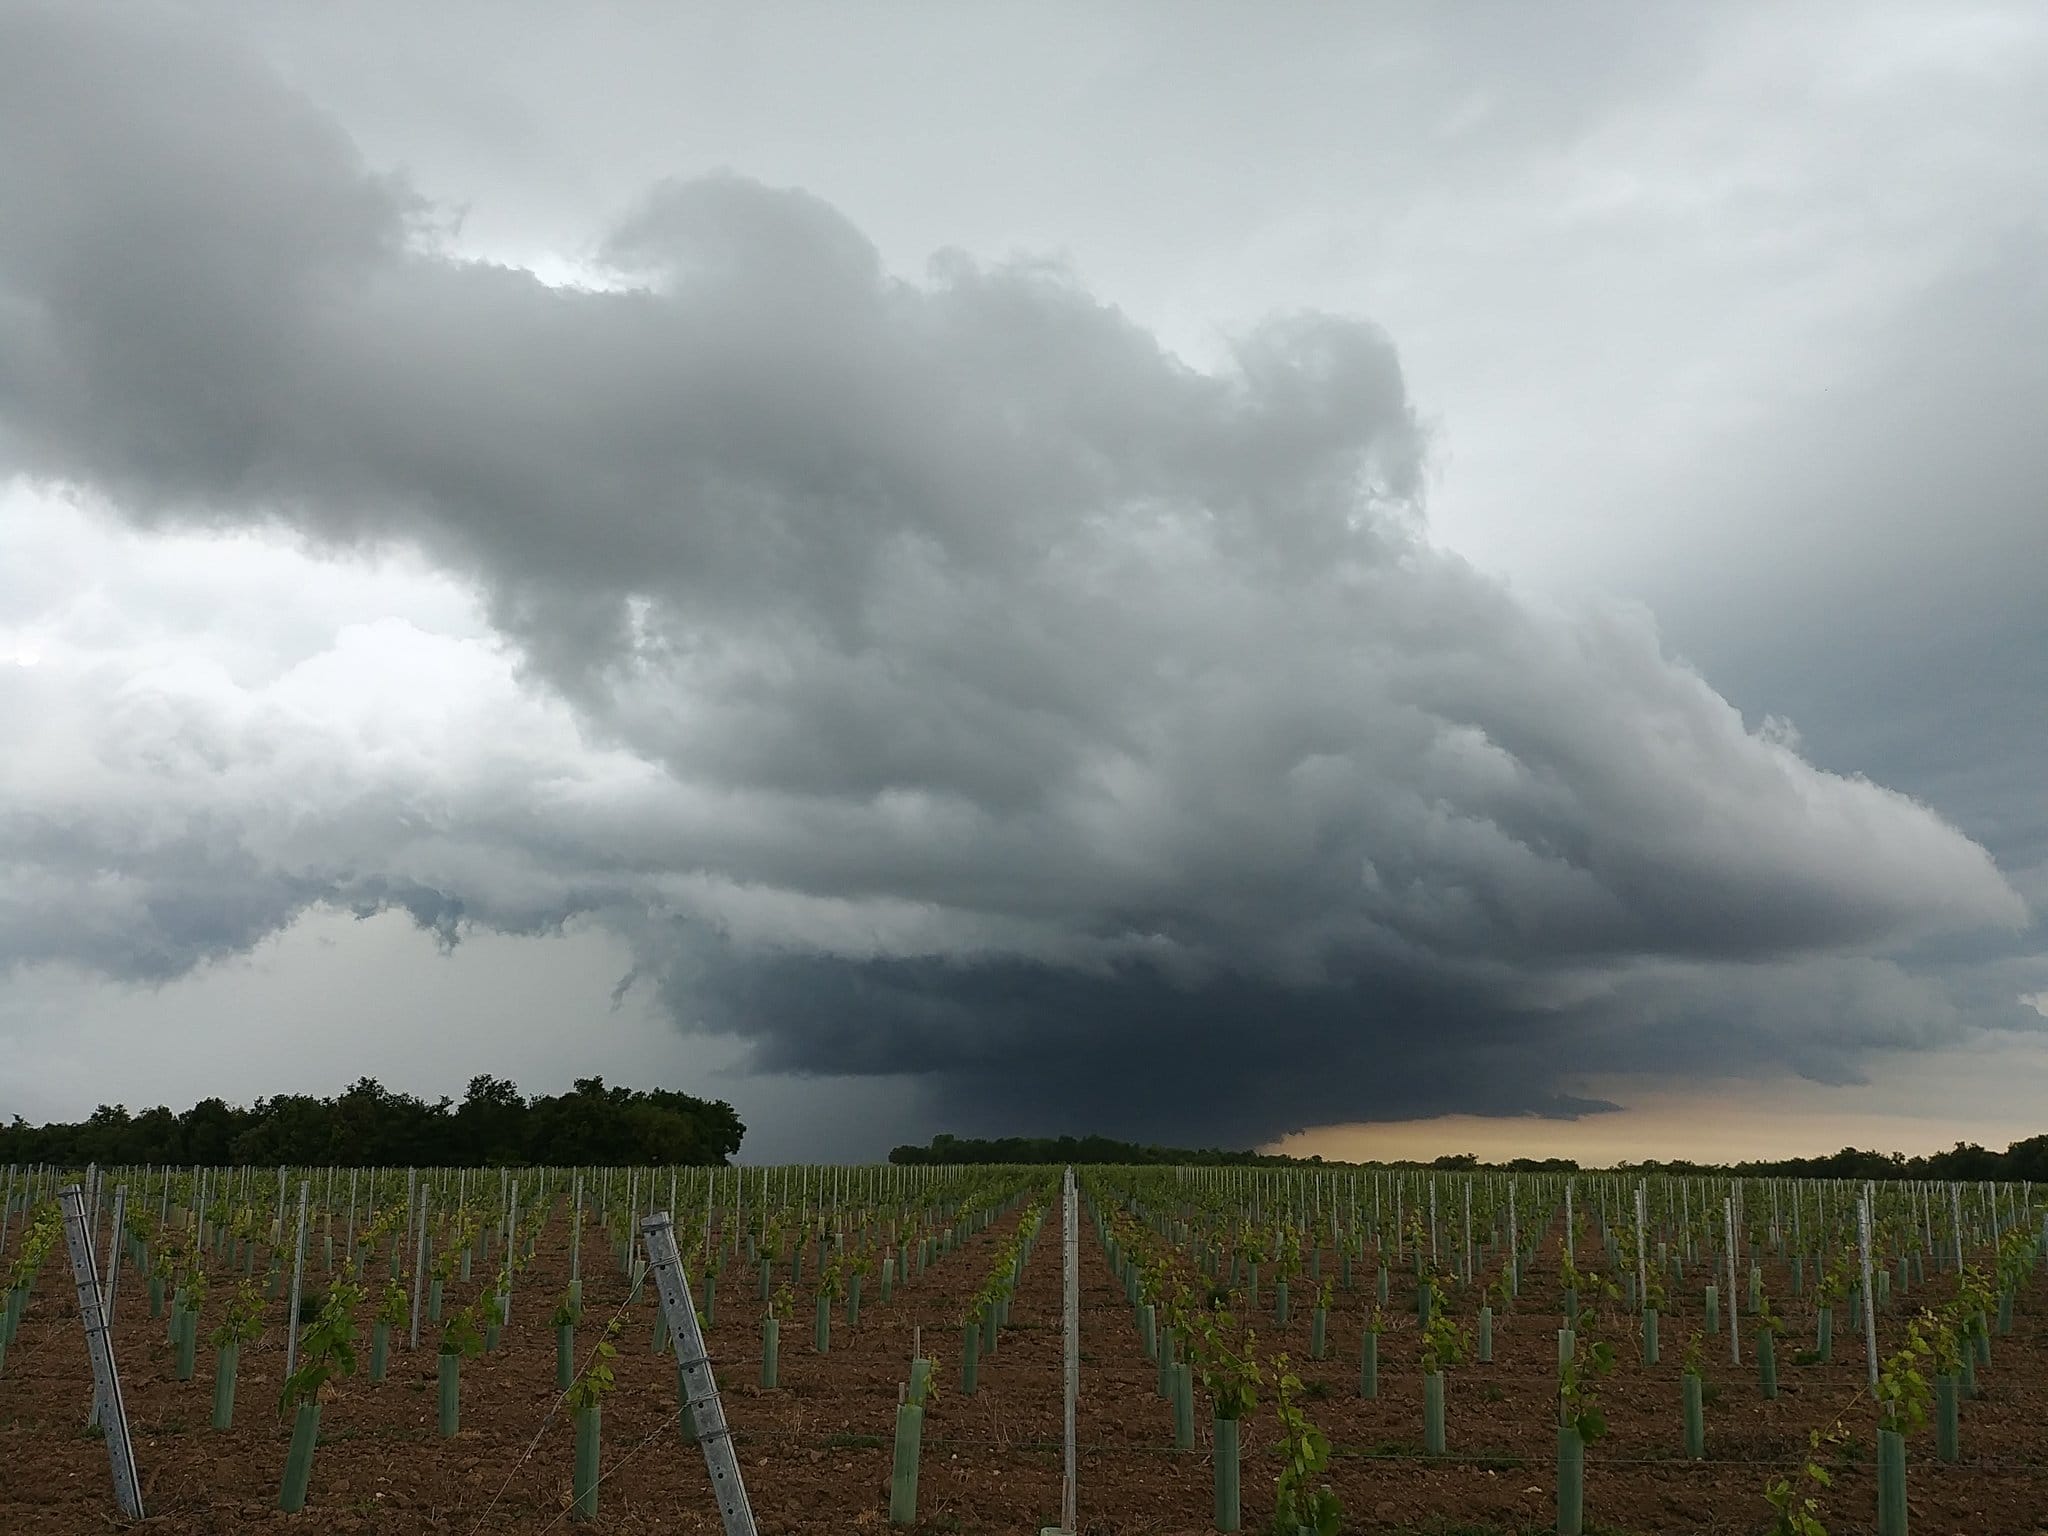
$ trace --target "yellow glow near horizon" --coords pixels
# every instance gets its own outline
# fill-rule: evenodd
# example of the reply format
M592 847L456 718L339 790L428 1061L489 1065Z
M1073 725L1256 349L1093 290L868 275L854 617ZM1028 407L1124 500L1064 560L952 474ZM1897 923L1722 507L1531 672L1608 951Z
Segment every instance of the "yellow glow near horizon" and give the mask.
M1781 1079L1762 1083L1719 1083L1699 1091L1636 1090L1626 1083L1588 1084L1583 1090L1625 1104L1619 1111L1571 1120L1466 1115L1311 1127L1268 1143L1261 1151L1350 1162L1423 1160L1469 1152L1484 1161L1560 1157L1591 1167L1649 1160L1723 1162L1826 1155L1847 1147L1924 1155L1968 1140L1999 1151L2011 1142L2048 1132L2041 1090L2048 1073L2048 1046L2029 1038L1995 1042L1951 1065L1956 1078L1991 1087L1963 1095L1926 1059L1901 1058L1904 1072L1885 1072L1866 1085L1822 1085ZM1955 1106L1975 1098L1982 1113L1959 1115Z

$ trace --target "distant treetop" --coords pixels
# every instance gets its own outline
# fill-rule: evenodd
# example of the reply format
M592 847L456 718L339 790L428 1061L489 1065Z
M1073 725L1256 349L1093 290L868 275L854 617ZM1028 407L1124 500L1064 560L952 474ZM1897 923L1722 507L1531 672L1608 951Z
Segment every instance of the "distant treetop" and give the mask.
M1693 1175L1867 1179L1924 1179L1964 1181L2021 1180L2048 1182L2048 1134L2011 1143L2003 1154L1963 1141L1948 1150L1920 1156L1845 1148L1827 1156L1721 1164L1654 1160L1616 1165L1616 1171ZM895 1164L1155 1164L1189 1166L1363 1166L1229 1149L1191 1149L1127 1142L1099 1136L963 1138L941 1133L926 1146L897 1146L889 1155ZM1452 1153L1426 1161L1393 1160L1372 1165L1448 1171L1579 1172L1582 1166L1573 1159L1521 1157L1490 1163L1471 1153Z
M460 1105L445 1096L432 1103L363 1078L335 1098L280 1094L244 1108L210 1097L178 1115L162 1105L131 1115L124 1105L101 1106L83 1123L31 1126L18 1117L0 1129L0 1163L115 1164L476 1166L480 1165L723 1164L739 1149L745 1128L730 1104L660 1088L637 1090L607 1085L598 1076L577 1080L567 1094L524 1097L511 1081L483 1073L471 1079Z
M1300 1158L1262 1154L1249 1150L1180 1148L1132 1143L1094 1135L1082 1137L976 1139L939 1134L927 1146L905 1145L893 1148L888 1157L892 1164L1131 1164L1265 1166L1321 1166L1322 1157Z

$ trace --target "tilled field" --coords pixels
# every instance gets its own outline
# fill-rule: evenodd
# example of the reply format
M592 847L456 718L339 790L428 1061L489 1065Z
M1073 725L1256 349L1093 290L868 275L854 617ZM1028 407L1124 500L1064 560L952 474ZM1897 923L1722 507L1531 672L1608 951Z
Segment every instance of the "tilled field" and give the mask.
M553 1222L520 1286L499 1347L465 1363L460 1434L438 1436L432 1328L417 1352L394 1350L387 1381L358 1374L328 1389L308 1508L292 1516L275 1509L290 1427L276 1411L283 1355L282 1301L261 1344L244 1350L236 1428L211 1431L212 1350L203 1344L193 1380L175 1382L163 1321L149 1318L144 1283L124 1272L116 1339L151 1531L209 1533L273 1526L313 1532L530 1533L569 1528L572 1424L556 1403L551 1309L569 1274L566 1223ZM1058 1222L1049 1218L974 1397L959 1394L960 1316L1017 1216L1013 1212L880 1302L871 1286L856 1330L836 1315L829 1354L812 1352L807 1293L783 1332L780 1387L759 1388L759 1304L746 1264L727 1267L709 1343L761 1532L886 1530L894 1411L920 1326L940 1384L925 1421L918 1530L1032 1532L1058 1521L1061 1429ZM1285 1351L1306 1388L1303 1406L1335 1447L1330 1474L1351 1530L1475 1535L1552 1529L1559 1294L1552 1231L1513 1313L1496 1321L1494 1361L1449 1372L1446 1457L1424 1457L1417 1333L1397 1287L1381 1343L1379 1397L1358 1397L1358 1355L1375 1272L1370 1257L1332 1303L1327 1360L1309 1361L1309 1306L1303 1293L1285 1329L1261 1312L1260 1356ZM1706 1461L1680 1457L1680 1353L1701 1309L1691 1296L1664 1323L1662 1364L1639 1365L1631 1318L1616 1315L1607 1331L1621 1361L1601 1389L1611 1433L1587 1455L1587 1527L1604 1533L1761 1532L1771 1524L1763 1487L1800 1463L1810 1430L1840 1421L1848 1434L1826 1516L1834 1536L1874 1528L1862 1336L1842 1319L1831 1364L1794 1364L1811 1337L1810 1307L1791 1297L1789 1271L1771 1263L1766 1287L1787 1321L1776 1401L1760 1397L1747 1328L1742 1368L1728 1364L1726 1334L1710 1339ZM1125 1298L1087 1221L1081 1222L1080 1524L1086 1532L1176 1533L1212 1530L1207 1410L1198 1407L1198 1448L1180 1453ZM117 1528L104 1443L85 1428L91 1380L67 1267L47 1264L0 1378L0 1531L66 1535ZM2042 1289L2038 1275L1963 1412L1962 1461L1939 1465L1925 1430L1911 1444L1911 1511L1915 1532L2026 1536L2048 1528ZM627 1280L586 1239L584 1352L623 1306L616 1392L606 1401L598 1529L631 1532L719 1530L701 1452L677 1433L674 1358L654 1352L652 1287L629 1305ZM1269 1401L1244 1425L1244 1528L1267 1526L1277 1466ZM1932 1277L1900 1310L1939 1296L1946 1278Z

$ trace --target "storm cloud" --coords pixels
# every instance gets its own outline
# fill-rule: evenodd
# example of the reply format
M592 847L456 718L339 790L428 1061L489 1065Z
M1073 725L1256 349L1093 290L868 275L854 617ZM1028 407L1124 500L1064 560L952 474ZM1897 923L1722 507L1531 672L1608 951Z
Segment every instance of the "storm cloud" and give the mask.
M1431 544L1430 445L1391 338L1357 318L1285 312L1236 339L1226 366L1195 368L1055 264L939 255L916 280L895 276L860 228L815 196L729 174L657 184L595 239L589 281L570 287L454 254L448 213L358 154L340 126L216 40L169 22L29 9L0 20L0 467L151 529L282 529L337 558L403 546L475 589L506 648L370 629L348 639L377 688L337 710L315 671L257 687L223 676L3 677L0 964L62 960L123 978L160 979L248 946L315 904L403 909L453 943L469 924L529 933L588 917L621 933L679 1025L745 1037L763 1070L925 1076L967 1124L1241 1137L1393 1112L1583 1113L1563 1084L1592 1065L1680 1059L1692 1041L1831 1077L1873 1048L1948 1039L1999 1011L1902 972L1887 952L1938 935L2026 926L2028 909L1985 851L1921 802L1808 762L1783 721L1747 720L1626 605L1539 603Z

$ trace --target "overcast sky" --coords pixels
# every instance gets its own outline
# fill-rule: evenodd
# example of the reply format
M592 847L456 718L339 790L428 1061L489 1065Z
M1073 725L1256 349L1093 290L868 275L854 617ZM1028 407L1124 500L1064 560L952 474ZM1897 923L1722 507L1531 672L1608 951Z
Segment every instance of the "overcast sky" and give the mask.
M2047 1131L2048 1032L2048 11L2037 5L1276 5L1195 5L530 7L494 4L0 8L0 1114L338 1089L360 1074L433 1095L489 1070L541 1092L591 1073L730 1097L748 1123L747 1158L864 1158L933 1133L1071 1131L1381 1152L1514 1144L1607 1157L1716 1146L1934 1145Z

